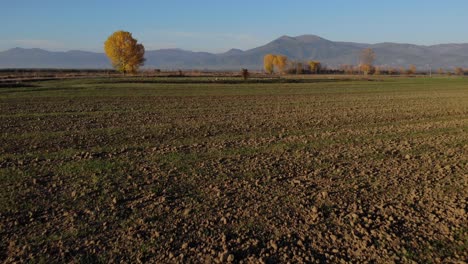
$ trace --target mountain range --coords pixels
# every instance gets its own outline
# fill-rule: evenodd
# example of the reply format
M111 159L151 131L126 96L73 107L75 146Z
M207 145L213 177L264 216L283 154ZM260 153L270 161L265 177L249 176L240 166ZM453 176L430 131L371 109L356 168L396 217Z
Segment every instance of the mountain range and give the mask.
M372 48L376 54L376 65L399 67L408 67L411 63L422 69L430 66L434 69L439 68L468 67L468 44L444 44L428 46L396 43L386 43L372 44L332 41L313 35L303 35L298 37L283 36L265 45L247 50L232 49L224 53L195 52L179 49L170 49L150 50L145 53L146 62L144 68L175 69L186 69L237 70L241 68L256 69L262 69L263 56L268 53L285 55L291 60L318 60L329 67L335 68L344 64L358 64L360 51L365 48ZM36 48L32 49L14 48L0 53L0 68L52 68L95 69L110 68L111 66L105 54L99 53L75 50L64 52L54 52Z

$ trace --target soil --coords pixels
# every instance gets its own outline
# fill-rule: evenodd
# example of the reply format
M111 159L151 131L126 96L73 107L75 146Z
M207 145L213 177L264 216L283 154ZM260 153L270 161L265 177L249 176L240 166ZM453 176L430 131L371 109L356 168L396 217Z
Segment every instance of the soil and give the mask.
M72 80L35 83L34 87L0 88L0 260L6 263L27 262L111 263L118 262L197 263L462 263L468 259L468 221L467 217L468 183L468 79L390 79L377 82L357 81L264 84L180 83L159 82L137 83Z

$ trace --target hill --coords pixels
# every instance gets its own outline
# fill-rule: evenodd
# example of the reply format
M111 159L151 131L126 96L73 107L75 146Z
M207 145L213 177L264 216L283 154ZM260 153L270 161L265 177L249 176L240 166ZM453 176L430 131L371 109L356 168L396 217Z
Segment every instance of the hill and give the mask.
M304 35L296 37L283 36L265 45L248 50L231 49L227 52L218 54L205 52L196 52L179 49L163 49L146 51L146 68L179 69L203 69L222 70L231 69L236 70L241 68L262 69L262 57L268 53L287 55L292 60L318 60L330 67L337 67L343 64L357 64L359 53L363 48L373 48L377 55L376 65L382 65L398 67L414 64L419 68L426 68L429 64L433 68L451 68L455 66L468 67L468 44L444 44L428 46L394 43L384 43L372 44L332 41L313 35ZM0 53L0 68L109 68L110 66L105 54L78 50L63 52L53 52L40 49L32 49L14 48Z

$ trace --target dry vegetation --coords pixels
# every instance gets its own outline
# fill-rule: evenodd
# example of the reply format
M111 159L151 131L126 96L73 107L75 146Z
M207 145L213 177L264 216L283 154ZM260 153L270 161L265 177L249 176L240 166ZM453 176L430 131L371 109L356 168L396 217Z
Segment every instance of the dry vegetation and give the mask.
M303 83L245 83L189 82L170 83L175 79L158 79L139 80L107 79L55 81L37 83L31 88L0 88L0 262L68 262L97 263L147 261L169 263L177 262L300 263L375 262L460 263L468 258L467 194L468 126L468 80L463 78L352 80L313 80Z

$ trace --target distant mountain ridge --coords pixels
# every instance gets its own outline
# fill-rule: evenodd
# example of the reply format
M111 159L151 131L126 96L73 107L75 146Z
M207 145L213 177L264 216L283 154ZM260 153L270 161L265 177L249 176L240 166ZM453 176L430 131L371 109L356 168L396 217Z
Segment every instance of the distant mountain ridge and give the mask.
M442 44L429 46L394 43L384 43L372 44L332 41L313 35L302 35L297 37L283 36L262 46L247 50L232 49L224 53L195 52L179 49L163 49L146 51L146 68L174 69L192 69L237 70L241 68L261 69L264 55L269 53L286 55L290 60L318 60L330 67L337 67L344 64L357 64L360 51L365 48L373 48L377 56L375 65L380 65L396 67L407 67L412 63L420 69L430 67L434 69L439 68L468 67L468 44ZM0 53L0 68L82 68L95 69L110 68L111 66L105 54L101 53L73 50L65 52L53 52L40 49L32 49L14 48Z

